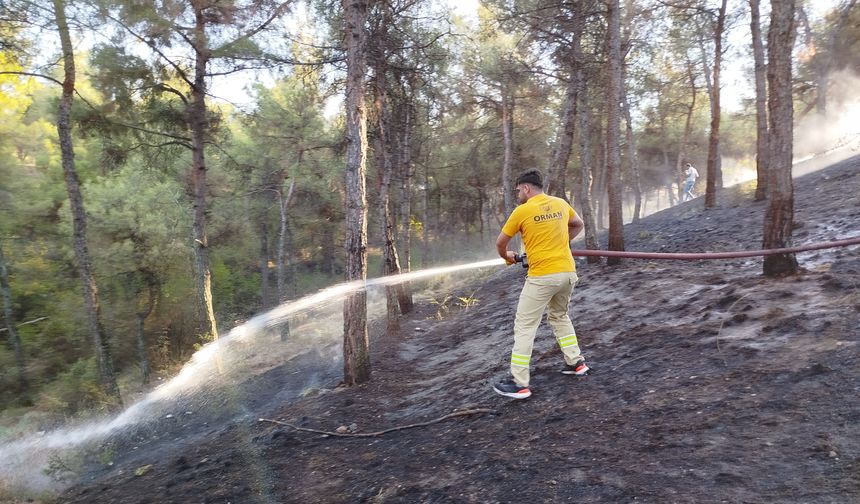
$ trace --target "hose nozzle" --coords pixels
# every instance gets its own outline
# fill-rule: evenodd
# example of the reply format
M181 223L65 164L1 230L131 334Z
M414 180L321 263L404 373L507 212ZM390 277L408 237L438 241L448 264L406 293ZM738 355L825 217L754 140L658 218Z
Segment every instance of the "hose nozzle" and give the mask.
M520 263L521 263L523 268L526 269L529 267L528 261L526 252L522 254L515 254L514 258L515 262Z

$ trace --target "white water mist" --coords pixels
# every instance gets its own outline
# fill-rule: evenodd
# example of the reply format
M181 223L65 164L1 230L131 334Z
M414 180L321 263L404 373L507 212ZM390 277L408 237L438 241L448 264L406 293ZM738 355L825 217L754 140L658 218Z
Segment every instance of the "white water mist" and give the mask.
M247 378L248 374L280 365L294 357L310 350L318 351L320 346L328 345L332 361L341 358L342 326L342 312L340 303L349 295L363 289L369 291L368 313L371 317L384 315L384 293L374 287L391 285L441 276L463 271L503 265L501 258L465 264L440 267L398 275L339 284L296 300L287 302L255 317L236 327L223 337L206 345L194 354L177 375L158 387L114 417L29 436L0 445L0 496L18 492L29 492L63 488L63 484L46 475L44 471L50 461L136 425L163 417L173 411L175 399L181 395L193 394L206 385L210 388L199 396L210 395L223 373L238 373ZM273 330L290 319L291 333L288 342L274 341L280 338Z

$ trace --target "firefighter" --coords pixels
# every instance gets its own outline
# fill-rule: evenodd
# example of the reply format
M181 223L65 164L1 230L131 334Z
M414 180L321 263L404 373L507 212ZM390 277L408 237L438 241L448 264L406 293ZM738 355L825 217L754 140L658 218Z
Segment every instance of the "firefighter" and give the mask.
M569 243L585 228L583 221L565 200L544 194L542 174L537 170L529 170L517 177L515 187L519 206L514 209L497 238L496 247L499 254L510 265L522 258L506 248L517 232L521 234L528 266L528 274L519 298L514 325L514 343L511 355L511 378L494 384L494 391L506 397L523 399L532 395L529 386L529 369L534 339L544 311L564 356L565 364L561 372L570 375L584 376L589 371L578 345L577 337L568 313L569 300L578 279Z

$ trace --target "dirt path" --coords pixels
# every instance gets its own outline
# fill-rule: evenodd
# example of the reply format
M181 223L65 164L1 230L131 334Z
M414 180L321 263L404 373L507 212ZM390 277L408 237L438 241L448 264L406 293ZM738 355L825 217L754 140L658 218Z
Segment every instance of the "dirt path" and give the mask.
M451 310L440 322L433 318L439 306L424 301L402 324L400 335L374 335L373 381L352 389L334 388L281 403L266 402L265 389L276 389L286 373L272 372L256 378L253 397L246 397L248 414L189 442L158 444L143 457L119 457L116 466L94 471L59 500L67 503L308 502L441 503L460 502L851 503L860 499L860 247L800 254L805 273L784 279L763 279L759 259L712 262L627 261L619 267L583 265L570 311L594 374L580 379L558 373L561 357L545 325L539 330L533 363L533 397L515 402L492 394L490 382L505 375L510 348L510 327L524 271L517 268L501 269L488 278L461 285L451 294L478 299L473 306ZM723 251L759 248L764 203L750 203L749 191L730 189L720 195L721 207L704 212L700 200L659 213L625 229L628 250L680 252ZM796 181L796 245L860 235L860 157ZM300 426L330 431L353 424L363 433L433 419L462 408L492 408L496 413L457 418L376 438L352 439L325 437L255 420L262 413ZM141 476L134 472L145 464L152 464Z

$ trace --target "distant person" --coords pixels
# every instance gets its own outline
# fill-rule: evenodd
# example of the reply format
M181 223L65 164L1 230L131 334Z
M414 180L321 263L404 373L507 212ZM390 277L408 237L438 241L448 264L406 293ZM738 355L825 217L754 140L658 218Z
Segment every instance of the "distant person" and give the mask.
M511 214L497 238L496 245L498 253L509 264L514 264L516 255L507 249L508 243L517 233L521 233L529 266L528 275L519 298L513 331L514 339L510 367L512 378L495 384L492 389L499 394L516 399L529 398L530 363L535 335L544 312L548 309L547 319L561 348L565 363L561 373L580 376L587 374L589 370L579 348L576 334L568 313L570 297L578 280L569 242L585 228L583 221L565 200L545 194L542 188L542 174L535 169L522 173L516 180L517 199L520 204Z
M695 197L692 190L699 175L698 170L689 163L687 163L685 172L686 178L682 200L685 202L691 200Z

